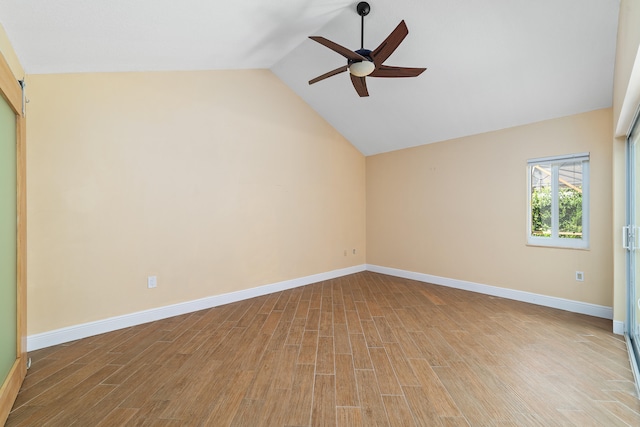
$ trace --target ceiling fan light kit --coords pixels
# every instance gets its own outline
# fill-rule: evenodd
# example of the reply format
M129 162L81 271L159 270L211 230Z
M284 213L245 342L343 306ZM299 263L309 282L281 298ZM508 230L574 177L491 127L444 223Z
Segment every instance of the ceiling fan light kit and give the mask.
M365 76L390 78L405 77L416 77L426 70L426 68L417 68L397 67L384 65L384 61L393 53L408 34L408 30L404 20L400 23L384 41L373 51L364 48L364 17L370 13L370 5L366 2L359 2L356 8L357 12L361 17L361 49L353 51L323 37L317 36L310 36L311 39L334 51L347 59L347 65L325 73L309 81L310 85L348 70L354 88L360 97L369 96Z
M370 75L375 69L375 64L370 61L361 61L352 63L349 67L349 72L353 75L357 77L364 77Z

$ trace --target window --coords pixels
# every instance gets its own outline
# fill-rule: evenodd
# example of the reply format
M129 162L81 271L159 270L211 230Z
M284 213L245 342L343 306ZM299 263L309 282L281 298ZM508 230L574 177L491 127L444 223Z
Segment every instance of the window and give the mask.
M573 248L588 248L589 242L588 236L589 176L589 153L571 155L528 160L528 243L534 245Z

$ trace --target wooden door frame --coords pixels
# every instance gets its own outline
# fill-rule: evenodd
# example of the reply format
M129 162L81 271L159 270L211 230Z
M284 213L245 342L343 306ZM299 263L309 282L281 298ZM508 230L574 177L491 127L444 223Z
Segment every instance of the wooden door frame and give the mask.
M16 153L17 183L16 193L17 197L17 310L17 352L16 359L5 381L0 385L0 425L4 424L12 407L26 373L27 365L26 338L26 119L22 112L22 91L20 86L3 55L0 52L0 95L5 99L16 115Z

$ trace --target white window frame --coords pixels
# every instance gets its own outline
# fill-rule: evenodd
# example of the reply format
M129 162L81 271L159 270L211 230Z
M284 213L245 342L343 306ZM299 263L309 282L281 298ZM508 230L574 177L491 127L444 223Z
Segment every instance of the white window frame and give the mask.
M583 249L589 249L589 174L590 152L559 156L532 159L528 160L527 173L527 244L535 246ZM559 164L569 162L582 162L582 239L562 238L558 237L559 225L559 209L558 205L559 183ZM552 225L551 223L552 236L548 237L532 236L532 215L531 204L532 192L531 173L534 166L543 164L552 166L551 186L552 190Z

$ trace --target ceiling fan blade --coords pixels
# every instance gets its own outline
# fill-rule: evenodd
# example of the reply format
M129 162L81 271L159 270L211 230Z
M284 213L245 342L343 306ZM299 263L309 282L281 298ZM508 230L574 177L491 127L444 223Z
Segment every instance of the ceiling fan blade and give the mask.
M346 65L331 71L330 71L315 78L309 81L309 85L313 84L332 76L335 75L339 74L348 70L348 66Z
M351 80L354 87L356 91L360 97L365 97L369 96L366 85L366 82L365 77L358 77L351 74L350 73Z
M366 60L368 59L364 57L351 50L344 47L323 37L319 36L310 36L309 38L327 47L337 53L350 60L359 61Z
M408 29L403 19L391 33L371 54L371 56L377 66L381 66L384 62L396 49L408 34Z
M426 68L420 68L398 67L383 65L381 65L368 76L373 77L393 78L402 77L416 77L426 70Z

